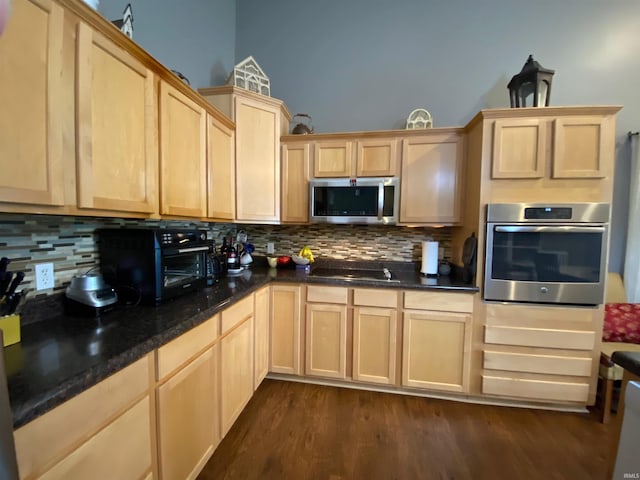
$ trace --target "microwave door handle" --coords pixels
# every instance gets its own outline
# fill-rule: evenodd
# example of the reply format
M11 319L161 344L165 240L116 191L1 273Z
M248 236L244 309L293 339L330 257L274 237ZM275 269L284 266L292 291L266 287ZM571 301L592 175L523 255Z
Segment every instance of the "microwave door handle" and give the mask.
M605 227L597 226L522 226L500 225L495 227L495 232L518 233L605 233Z
M381 181L378 185L378 208L377 217L379 221L382 221L383 217L384 197L384 185Z
M210 247L206 246L202 246L200 247L181 248L177 250L177 253L187 253L204 251L208 251Z

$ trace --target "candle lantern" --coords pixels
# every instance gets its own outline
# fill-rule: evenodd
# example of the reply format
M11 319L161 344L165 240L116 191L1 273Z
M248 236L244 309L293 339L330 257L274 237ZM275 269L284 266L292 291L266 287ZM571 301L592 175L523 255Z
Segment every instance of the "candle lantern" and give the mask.
M511 107L527 107L527 98L532 97L529 106L538 107L549 105L552 78L555 71L542 67L530 54L522 69L518 74L514 75L508 85Z

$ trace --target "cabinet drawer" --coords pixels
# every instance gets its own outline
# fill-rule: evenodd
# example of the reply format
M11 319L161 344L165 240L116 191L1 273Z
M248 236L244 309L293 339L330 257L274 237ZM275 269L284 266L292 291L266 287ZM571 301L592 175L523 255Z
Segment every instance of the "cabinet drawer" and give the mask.
M20 428L14 432L16 451L20 473L25 478L40 470L45 465L59 458L82 440L89 437L104 425L107 420L126 408L133 400L149 389L149 354L143 358L52 410Z
M356 288L354 290L353 305L393 308L397 308L398 294L396 291L391 291L379 289L366 289Z
M595 344L595 333L583 331L534 328L497 326L488 325L485 328L485 343L537 347L556 348L586 350L592 350Z
M252 294L247 297L239 301L235 304L222 312L221 327L221 334L224 334L245 319L253 315L254 309L254 295Z
M469 294L434 292L425 292L410 291L405 292L404 305L404 309L438 310L443 311L462 312L471 313L473 310L473 295Z
M307 301L310 302L334 303L341 304L347 304L348 296L348 289L344 287L310 286L307 286Z
M210 344L216 340L219 334L219 315L215 315L204 323L195 327L174 340L158 349L157 358L158 372L157 370L158 381L164 378Z
M103 479L142 478L151 468L151 438L149 397L146 397L94 436L68 456L39 478L44 480L80 478Z
M485 351L483 366L486 369L527 372L534 373L574 376L590 376L592 363L592 358L573 356L564 356L492 351Z
M482 393L493 395L513 397L522 397L531 399L576 402L587 402L589 391L589 384L585 383L561 382L515 378L488 376L482 375Z

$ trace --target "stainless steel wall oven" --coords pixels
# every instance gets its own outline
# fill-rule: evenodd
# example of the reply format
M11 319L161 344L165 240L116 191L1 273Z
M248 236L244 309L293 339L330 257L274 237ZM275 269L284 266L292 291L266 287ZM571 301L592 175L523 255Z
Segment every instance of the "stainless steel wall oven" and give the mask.
M489 204L487 211L487 221L484 296L485 300L565 304L572 305L597 305L603 303L608 250L610 205L602 203L573 204Z

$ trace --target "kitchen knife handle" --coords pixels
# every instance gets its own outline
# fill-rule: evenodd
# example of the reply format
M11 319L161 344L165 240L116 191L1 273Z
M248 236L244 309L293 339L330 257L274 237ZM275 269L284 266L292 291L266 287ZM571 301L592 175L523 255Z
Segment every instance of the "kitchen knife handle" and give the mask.
M9 295L13 294L16 290L19 284L21 283L25 276L24 272L20 271L15 274L15 277L11 283L8 290L7 290L6 294Z

